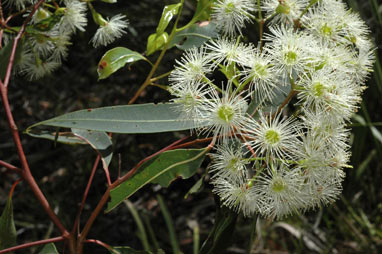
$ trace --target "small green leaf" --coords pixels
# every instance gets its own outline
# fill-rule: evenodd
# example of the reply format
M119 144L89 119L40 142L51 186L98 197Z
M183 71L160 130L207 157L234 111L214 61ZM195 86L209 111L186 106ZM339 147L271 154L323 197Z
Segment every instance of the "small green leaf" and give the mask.
M207 238L202 247L199 253L202 254L208 254L223 253L226 248L230 245L232 241L232 237L234 233L236 223L238 216L238 214L225 206L220 207L217 203L217 211L215 217L215 223Z
M147 46L147 50L146 54L149 55L153 54L156 51L162 49L162 48L168 41L168 34L165 32L161 34L154 33L156 34L151 34L148 38Z
M14 246L16 243L16 230L14 222L13 213L13 209L12 198L11 193L10 195L7 202L2 214L0 218L0 250L8 248Z
M162 34L163 33L174 16L178 14L179 8L180 8L182 4L181 3L177 3L179 4L166 5L163 10L162 15L157 28L156 31L156 33L158 36Z
M186 130L194 128L198 126L206 125L206 123L197 124L197 119L183 119L178 104L168 103L166 104L144 104L132 105L116 106L82 110L69 113L44 121L35 124L27 128L26 133L29 134L34 127L43 125L48 126L71 128L110 132L115 133L155 133L173 131Z
M44 246L40 252L38 253L41 254L59 254L59 252L57 250L56 245L55 247L54 243L50 243L45 245Z
M111 3L117 3L117 0L101 0L102 2Z
M210 18L211 11L212 11L211 7L214 1L215 0L198 0L198 1L195 13L193 19L196 19L196 21L200 21L207 20Z
M185 177L186 178L192 176L200 166L205 156L207 149L179 149L177 150L164 152L144 163L136 173L129 179L110 191L111 200L108 204L106 212L109 212L124 200L128 198L141 188L147 184L156 182L163 186L167 186L179 176Z
M180 49L185 50L189 49L193 47L199 47L207 41L214 38L217 38L219 34L217 33L216 25L210 22L204 22L199 24L195 24L188 28L175 34L174 38L170 43L169 48L175 46Z
M97 71L98 73L99 79L104 79L108 77L115 72L129 63L133 63L140 60L147 60L146 58L137 52L131 50L123 47L116 47L106 52L101 59L98 65Z
M203 175L190 189L186 194L184 197L186 200L190 194L193 194L198 192L202 189L204 181L204 179L205 175Z
M113 153L112 150L112 143L110 138L105 132L95 131L86 130L71 128L73 129L71 129L74 135L79 137L84 140L94 149L99 152L99 153L102 157L102 161L104 169L107 169L111 161Z
M112 249L109 249L109 252L112 254L153 254L152 252L146 251L141 251L135 250L129 247L112 247Z

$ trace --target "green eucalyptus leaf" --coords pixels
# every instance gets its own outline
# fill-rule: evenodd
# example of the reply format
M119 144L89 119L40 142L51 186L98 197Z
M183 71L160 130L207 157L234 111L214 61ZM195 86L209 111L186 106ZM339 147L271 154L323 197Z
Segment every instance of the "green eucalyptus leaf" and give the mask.
M141 250L136 250L130 247L124 247L121 246L117 247L112 247L112 249L109 249L109 252L112 254L153 254L152 252Z
M101 0L102 2L111 3L117 3L117 0Z
M104 169L107 169L111 161L113 155L112 148L112 142L109 136L104 132L87 130L72 128L72 132L75 136L79 137L84 140L94 149L101 155Z
M234 233L236 223L238 216L238 214L225 206L220 207L217 203L217 209L215 217L215 223L207 238L202 247L199 253L202 254L207 254L224 253L224 250L230 245L232 241L232 237Z
M207 123L196 124L198 119L188 118L189 119L182 118L182 113L179 109L179 105L174 103L160 104L153 104L144 104L104 107L100 108L82 110L69 113L44 121L35 124L27 128L26 133L28 134L37 126L50 126L68 128L84 129L88 130L109 132L116 133L154 133L185 130L192 129L199 126L207 125Z
M193 19L197 20L195 21L200 21L207 20L211 17L210 16L212 9L211 7L214 1L215 0L198 0L198 1L195 13Z
M158 183L165 187L166 187L174 180L180 176L184 178L187 178L195 174L205 157L207 149L179 149L177 150L164 152L144 163L132 177L115 188L110 191L111 200L108 204L106 212L109 212L124 200L128 198L148 183Z
M174 16L178 14L179 8L180 8L182 4L181 3L177 3L179 4L166 5L163 10L162 15L157 28L156 30L156 34L159 35L160 35L163 33Z
M184 197L186 200L190 194L192 194L200 192L200 191L203 187L204 179L205 175L203 175L190 189L186 194Z
M37 138L47 139L53 141L65 144L72 145L81 145L88 144L83 140L81 139L76 136L71 132L62 132L42 131L34 131L34 130L27 133L30 136Z
M207 41L218 37L218 33L216 27L216 25L210 22L204 22L199 24L195 24L186 29L176 33L173 39L170 43L169 48L175 46L180 49L185 50L189 49L193 47L199 47Z
M50 243L45 245L44 246L40 252L38 253L41 254L59 254L59 252L57 250L56 245L55 247L54 243Z
M7 202L2 214L0 218L0 250L8 248L14 246L16 243L16 230L14 222L13 213L12 194L10 194L10 195Z
M137 52L131 50L123 47L116 47L106 52L101 59L98 65L97 71L98 73L99 79L104 79L108 77L115 72L129 63L133 63L140 60L147 60L146 58Z
M147 46L147 50L146 54L149 55L153 54L156 51L162 49L164 45L168 42L168 34L165 32L161 34L154 33L156 34L151 34L148 38Z

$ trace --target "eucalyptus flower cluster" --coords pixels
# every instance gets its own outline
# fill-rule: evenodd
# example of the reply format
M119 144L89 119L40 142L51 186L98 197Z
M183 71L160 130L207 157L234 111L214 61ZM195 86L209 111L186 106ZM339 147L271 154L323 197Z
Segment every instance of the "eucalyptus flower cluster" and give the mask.
M199 47L187 50L176 64L175 68L169 76L170 90L184 119L193 119L196 127L195 132L200 135L212 136L216 143L214 150L210 155L212 161L209 168L215 193L220 197L222 203L247 217L257 213L265 217L280 219L290 214L316 208L334 202L341 192L341 185L350 159L349 130L347 126L353 113L357 111L366 80L374 62L373 45L369 38L370 31L358 15L347 8L345 4L336 0L309 1L305 0L263 0L258 2L246 0L218 0L213 8L212 19L222 36ZM254 44L243 43L237 35L241 35L246 23L259 22L261 16L267 26L261 41ZM216 82L211 78L218 72L224 73L226 81Z
M58 68L68 55L68 49L71 44L71 38L77 31L84 32L88 22L88 15L91 14L93 21L99 26L91 40L94 47L105 46L109 44L126 33L128 22L124 15L118 14L110 18L105 18L99 13L96 10L90 1L74 0L51 1L49 0L44 2L34 14L26 27L26 31L19 56L16 63L17 71L31 80L39 79L46 75L51 73ZM29 16L31 7L38 1L30 0L5 0L4 7L9 11L16 13L24 13L25 18ZM4 46L11 42L17 32L17 28L9 27L11 28L2 30L2 40L0 39L0 43ZM116 0L104 1L115 4Z

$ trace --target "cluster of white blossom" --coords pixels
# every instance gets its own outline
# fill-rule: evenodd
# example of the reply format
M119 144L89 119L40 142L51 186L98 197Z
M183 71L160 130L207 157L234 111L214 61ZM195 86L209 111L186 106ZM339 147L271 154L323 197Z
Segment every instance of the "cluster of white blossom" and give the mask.
M218 0L213 8L212 19L223 36L200 47L187 50L169 77L170 90L184 117L195 120L197 133L213 135L217 143L212 158L210 169L214 191L225 205L248 216L258 213L266 217L279 219L292 213L306 210L333 202L341 192L341 185L350 155L348 121L358 107L366 78L371 71L374 60L372 43L369 38L369 30L357 14L348 9L345 4L337 0L308 1L304 0ZM257 45L241 43L234 35L240 34L245 23L254 20L260 10L269 26L262 42ZM269 111L269 106L275 103L286 89L290 96L284 95L285 103L294 103L290 109L281 104ZM224 73L227 78L227 84L215 84L211 77L218 70Z
M87 14L89 8L94 21L99 27L91 41L94 47L105 46L111 43L116 39L121 37L125 32L128 22L124 15L118 14L111 18L104 19L101 14L95 10L90 1L73 0L49 1L43 3L33 16L26 29L25 39L22 47L23 51L18 62L17 70L31 80L38 79L56 70L61 64L68 54L68 48L71 44L71 37L77 30L84 32L88 22ZM9 10L16 10L22 12L26 11L25 17L29 16L28 6L34 5L38 2L34 0L5 0L5 6ZM7 44L17 31L12 29L3 30L3 44ZM117 1L110 1L111 4Z

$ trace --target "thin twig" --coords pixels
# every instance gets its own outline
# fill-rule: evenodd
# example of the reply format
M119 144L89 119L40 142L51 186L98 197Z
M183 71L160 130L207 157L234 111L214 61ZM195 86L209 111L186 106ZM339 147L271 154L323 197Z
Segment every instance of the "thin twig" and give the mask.
M110 195L110 191L114 188L118 186L125 181L131 177L138 169L143 163L149 160L155 156L163 152L171 149L181 142L182 142L188 138L189 137L186 137L176 141L168 146L153 154L140 161L136 166L123 176L122 177L117 179L113 184L108 187L104 194L89 218L80 234L78 241L77 253L82 253L82 249L83 247L81 243L86 239L86 237L90 230L95 220L108 200Z
M74 233L76 230L79 224L80 219L85 203L86 200L92 183L96 170L100 161L101 157L102 156L98 155L95 161L90 175L89 178L86 188L84 192L80 207L77 214L73 227L71 233L72 234L74 235Z
M99 240L93 239L87 239L83 242L86 243L94 243L99 245L109 250L113 249L112 248L111 246Z
M36 241L23 244L12 247L6 249L0 250L0 254L2 254L12 252L18 250L27 248L32 247L38 245L42 245L50 243L58 242L66 240L64 236L59 236L61 237L57 237L43 240Z
M6 168L19 174L21 174L22 171L23 170L15 166L4 161L0 160L0 166L2 166Z

